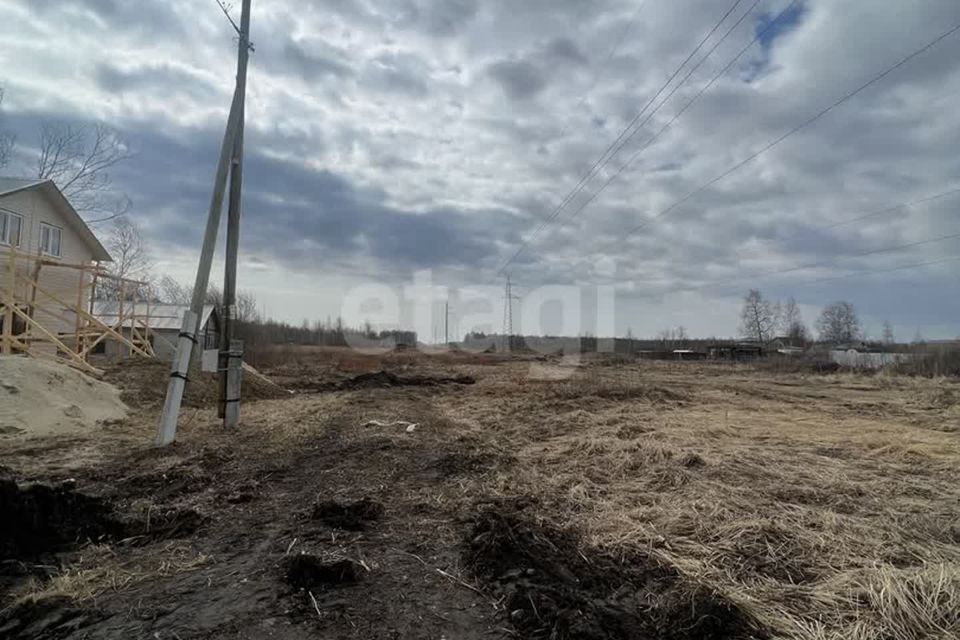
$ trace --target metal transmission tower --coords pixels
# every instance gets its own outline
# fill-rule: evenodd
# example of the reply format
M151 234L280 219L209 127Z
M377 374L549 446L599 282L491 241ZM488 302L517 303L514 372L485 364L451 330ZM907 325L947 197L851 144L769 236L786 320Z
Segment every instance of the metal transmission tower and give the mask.
M503 330L504 340L503 351L512 351L513 334L514 332L513 325L513 300L517 300L520 298L513 294L512 283L509 273L506 278L504 304Z
M449 335L449 318L450 316L449 301L446 300L444 310L445 315L444 318L444 344L449 346L450 342Z

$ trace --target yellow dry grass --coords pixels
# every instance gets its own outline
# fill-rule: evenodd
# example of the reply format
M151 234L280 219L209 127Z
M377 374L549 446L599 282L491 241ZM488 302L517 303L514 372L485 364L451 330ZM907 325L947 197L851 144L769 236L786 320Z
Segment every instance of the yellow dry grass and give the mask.
M538 496L548 517L581 529L590 543L608 547L645 548L735 600L782 637L799 640L960 638L960 491L956 474L960 464L960 441L956 435L960 385L952 381L883 376L768 374L737 367L660 363L583 367L568 381L533 381L524 377L529 365L518 363L484 379L471 394L451 394L439 400L446 417L484 433L519 459L514 468L500 476L489 490L502 495Z
M65 597L79 603L95 603L97 599L107 594L121 592L143 582L196 570L209 564L213 560L208 556L198 553L186 544L169 544L161 549L137 555L136 561L122 561L109 545L91 545L85 548L79 560L48 580L44 581L33 580L18 593L18 601L39 600L56 597Z

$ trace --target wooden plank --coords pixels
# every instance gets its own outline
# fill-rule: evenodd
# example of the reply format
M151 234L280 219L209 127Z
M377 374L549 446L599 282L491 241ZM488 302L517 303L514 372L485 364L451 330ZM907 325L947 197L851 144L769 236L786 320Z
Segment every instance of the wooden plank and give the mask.
M91 314L81 309L75 309L71 304L66 302L45 290L41 287L37 286L39 292L65 307L83 315L88 321L101 327L109 334L123 344L128 345L132 350L137 352L145 357L152 357L148 353L142 350L113 329L96 318ZM30 283L35 285L37 284L32 282L28 280Z
M2 335L2 339L0 339L0 350L3 354L8 355L12 353L13 326L16 294L16 253L15 249L12 245L9 250L9 259L8 264L9 274L7 292L6 296L4 320Z
M50 341L58 347L69 356L70 360L83 369L95 373L100 371L90 365L82 358L65 344L56 336L24 312L18 309L14 308L14 313L22 318L28 325L47 337Z

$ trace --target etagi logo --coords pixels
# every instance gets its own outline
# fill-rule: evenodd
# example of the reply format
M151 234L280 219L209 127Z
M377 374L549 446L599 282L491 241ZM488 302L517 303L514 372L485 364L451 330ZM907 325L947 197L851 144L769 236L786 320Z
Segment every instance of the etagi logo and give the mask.
M348 290L342 299L341 316L351 322L364 323L377 338L348 334L348 346L361 353L382 354L396 349L407 332L414 331L422 349L432 354L456 350L469 353L498 352L517 352L561 357L548 360L530 359L528 375L535 379L563 379L570 376L581 363L582 353L586 351L613 352L614 346L617 289L631 286L615 279L615 260L603 259L595 266L609 284L584 286L552 284L522 289L485 285L462 286L455 289L435 284L432 271L426 270L415 272L412 283L397 287L375 282L363 283Z

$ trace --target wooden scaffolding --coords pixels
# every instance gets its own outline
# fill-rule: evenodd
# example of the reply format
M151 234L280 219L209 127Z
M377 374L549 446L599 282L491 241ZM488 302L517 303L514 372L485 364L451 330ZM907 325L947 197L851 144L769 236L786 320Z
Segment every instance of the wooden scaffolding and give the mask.
M6 247L7 252L0 257L0 355L23 354L64 363L96 375L103 373L88 362L89 356L98 345L108 340L123 344L131 356L154 357L150 324L151 303L144 293L145 283L113 276L97 263L73 264L16 251L14 247ZM94 315L94 303L98 283L108 283L116 293L117 317L108 324Z

